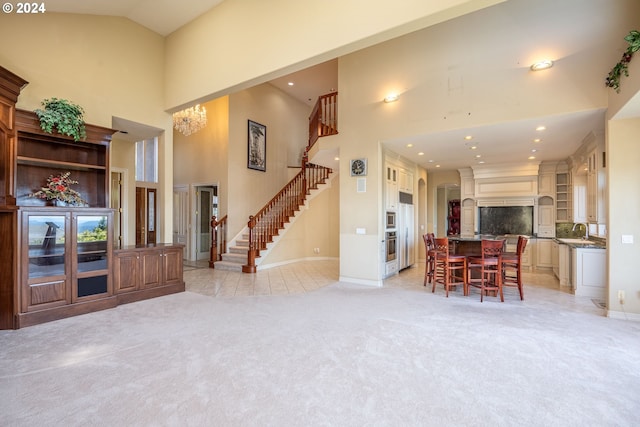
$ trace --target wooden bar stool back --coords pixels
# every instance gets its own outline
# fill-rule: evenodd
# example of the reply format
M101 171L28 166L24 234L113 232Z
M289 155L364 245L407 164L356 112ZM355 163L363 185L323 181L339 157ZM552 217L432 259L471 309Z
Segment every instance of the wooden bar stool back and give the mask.
M467 256L450 254L449 249L449 240L446 238L435 238L435 270L433 280L432 293L435 292L436 284L442 284L445 289L446 296L448 298L449 290L459 285L463 287L463 291L466 296L467 264Z
M523 300L523 287L521 269L522 271L522 255L528 242L528 238L524 236L519 236L515 253L504 253L502 257L503 269L503 286L517 287L520 295L520 299Z
M425 244L426 256L425 274L424 281L424 287L428 283L432 283L435 271L435 256L436 252L435 247L435 237L434 233L428 233L423 235L423 239Z
M467 285L467 289L465 293L469 295L469 286L480 288L481 303L486 292L492 291L499 292L501 301L504 302L502 286L502 256L504 240L487 240L483 239L481 242L481 257L469 257L468 262Z

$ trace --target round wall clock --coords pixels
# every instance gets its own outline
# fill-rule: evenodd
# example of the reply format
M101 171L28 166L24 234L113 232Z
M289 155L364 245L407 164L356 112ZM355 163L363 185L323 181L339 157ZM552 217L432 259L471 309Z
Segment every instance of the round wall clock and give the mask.
M350 165L350 170L351 176L365 176L367 173L367 164L366 159L352 159Z

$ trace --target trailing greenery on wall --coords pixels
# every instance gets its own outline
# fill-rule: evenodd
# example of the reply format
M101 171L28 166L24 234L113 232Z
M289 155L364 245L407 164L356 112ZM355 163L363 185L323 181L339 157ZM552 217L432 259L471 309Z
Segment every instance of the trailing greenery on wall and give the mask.
M44 99L41 104L45 109L37 109L33 112L39 117L41 127L43 131L51 134L55 131L63 135L72 136L76 142L86 137L85 123L83 116L84 112L83 108L65 99L52 98L50 99Z
M640 32L636 30L633 30L623 39L629 43L629 46L623 54L621 59L613 68L609 73L605 81L606 86L613 88L616 92L620 93L620 78L623 74L628 77L628 64L633 56L633 54L640 49Z

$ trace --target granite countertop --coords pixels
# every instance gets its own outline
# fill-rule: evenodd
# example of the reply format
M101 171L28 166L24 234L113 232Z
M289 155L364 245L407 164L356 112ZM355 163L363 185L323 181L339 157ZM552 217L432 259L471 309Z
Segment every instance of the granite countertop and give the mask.
M604 243L593 240L586 240L578 238L557 238L557 237L553 239L560 244L565 244L571 247L579 249L585 249L583 248L592 249L606 249L606 244Z
M447 236L449 240L456 241L471 241L492 240L504 240L514 236L512 235L508 236L504 235L483 235L477 234L475 235L461 235Z

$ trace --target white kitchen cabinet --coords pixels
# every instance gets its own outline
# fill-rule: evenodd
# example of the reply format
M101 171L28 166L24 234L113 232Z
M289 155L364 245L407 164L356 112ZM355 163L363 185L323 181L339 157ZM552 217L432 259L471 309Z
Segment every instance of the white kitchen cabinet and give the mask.
M536 268L553 268L553 251L552 253L553 240L549 239L537 239L536 246Z
M526 271L531 271L533 264L533 255L535 252L537 244L537 239L533 238L529 238L526 246L521 256L522 269Z
M553 240L551 249L552 255L552 269L555 277L559 279L559 245L560 245L557 241Z
M475 234L475 202L470 199L466 199L462 201L460 224L460 234L467 236Z
M572 213L572 205L571 182L571 174L567 172L556 173L556 222L570 222Z
M555 209L553 199L547 196L539 198L538 205L538 226L537 235L540 237L555 237Z
M538 194L542 196L555 196L556 184L556 175L553 170L547 171L542 171L542 169L538 177Z
M559 281L559 285L562 287L571 287L570 274L571 262L570 253L570 249L568 245L564 244L558 244L558 272L557 277Z
M398 170L394 167L390 165L386 165L386 178L385 199L385 203L386 209L396 210L398 207Z
M571 282L573 291L576 296L584 296L594 298L606 299L606 249L597 248L579 248L570 246L571 260Z
M606 199L606 183L605 156L604 152L595 147L589 154L587 164L587 196L586 194L587 201L586 205L587 221L591 223L602 223L606 222Z
M413 174L409 171L402 169L398 169L398 189L399 191L411 194L413 193Z
M475 181L472 168L467 168L465 169L460 169L459 171L461 179L461 199L470 198L475 198Z
M576 175L573 180L573 215L572 219L574 223L587 223L587 175L582 175Z

